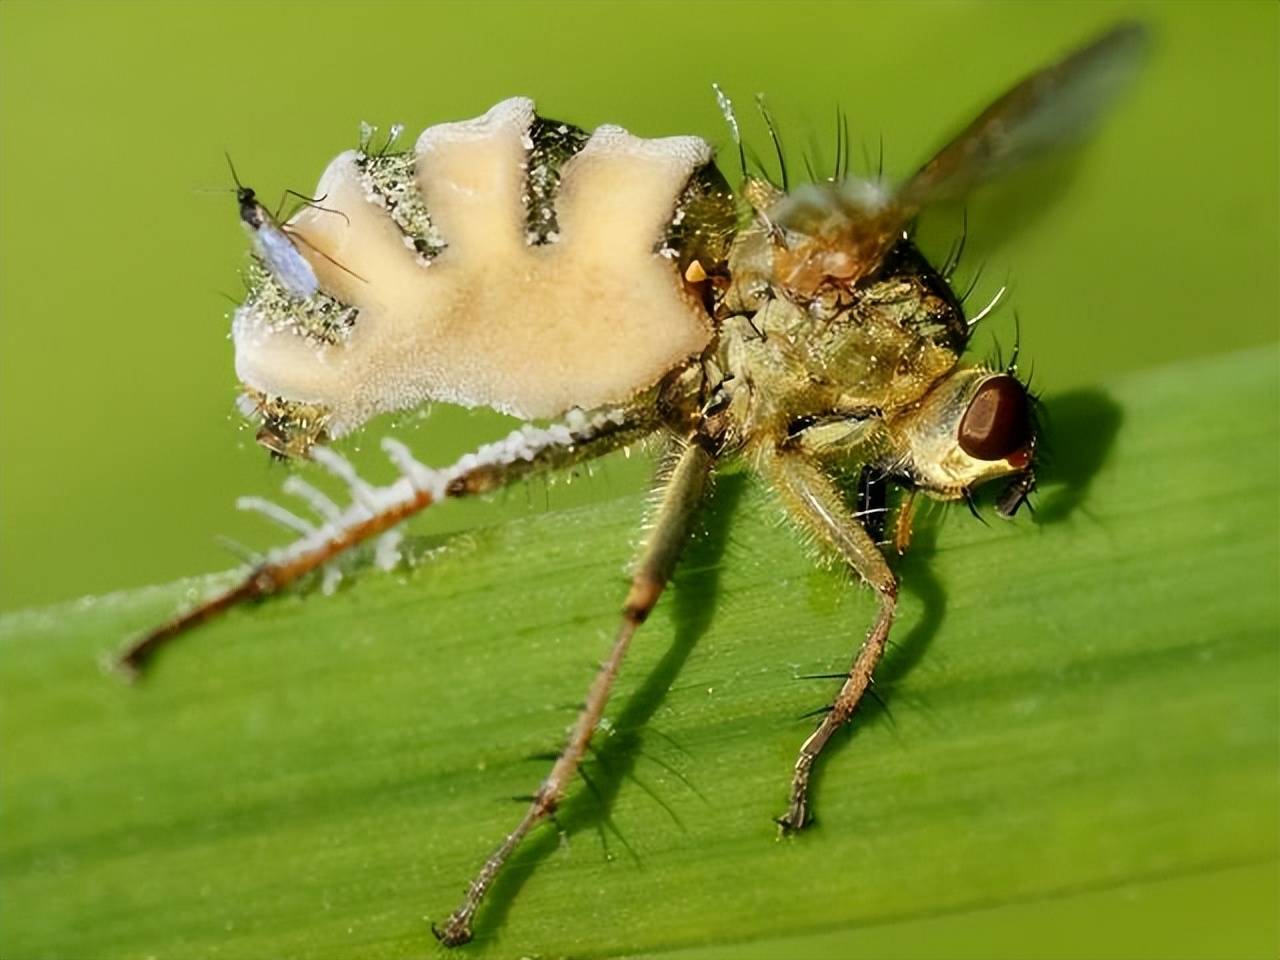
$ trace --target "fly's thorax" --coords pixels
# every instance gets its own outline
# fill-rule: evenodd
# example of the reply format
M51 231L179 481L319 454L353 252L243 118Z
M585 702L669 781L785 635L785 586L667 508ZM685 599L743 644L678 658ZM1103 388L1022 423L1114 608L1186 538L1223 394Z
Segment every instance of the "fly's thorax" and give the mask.
M1023 385L1011 375L978 367L961 367L938 381L919 403L886 420L892 461L883 465L892 472L911 480L919 489L940 499L958 499L980 484L1000 477L1029 473L1037 439L1031 401Z
M479 119L427 128L412 151L372 153L368 145L335 158L315 191L324 201L303 209L282 229L315 271L320 291L298 298L278 276L266 278L237 313L233 329L238 375L250 392L328 411L327 435L345 434L376 414L438 400L534 417L627 401L706 348L714 331L702 290L721 274L736 219L731 194L711 162L710 147L694 136L647 140L607 125L590 134L535 116L531 100L502 102Z
M908 240L901 240L879 270L850 289L830 283L807 298L793 297L783 288L765 284L763 292L753 296L751 261L768 242L759 229L753 228L736 243L730 266L747 270L746 277L734 276L739 314L724 318L721 335L726 367L740 383L748 385L751 424L786 423L805 415L861 414L871 410L890 418L899 410L914 405L955 366L968 332L961 309L944 281Z
M785 300L769 300L754 313L730 316L722 322L719 346L720 361L728 375L727 388L731 401L732 416L740 433L746 436L767 437L785 432L787 425L797 416L831 407L839 395L832 385L815 379L809 370L806 336L813 322L800 307Z
M748 281L763 277L778 294L793 299L812 299L827 285L852 290L863 278L876 271L902 235L904 220L887 187L878 180L841 176L835 179L802 184L787 192L756 178L748 178L742 188L742 196L752 211L754 235L742 234L734 271Z

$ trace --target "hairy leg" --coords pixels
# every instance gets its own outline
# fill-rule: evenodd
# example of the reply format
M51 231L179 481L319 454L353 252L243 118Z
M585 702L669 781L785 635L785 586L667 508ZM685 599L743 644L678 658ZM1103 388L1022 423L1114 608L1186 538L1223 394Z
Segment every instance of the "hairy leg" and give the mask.
M665 481L654 523L645 546L637 562L622 613L622 620L607 660L601 665L566 743L518 824L484 863L470 885L461 904L440 928L432 928L437 938L448 947L470 942L472 918L502 868L531 829L553 814L578 768L601 718L632 637L654 607L671 574L692 529L694 518L707 486L713 464L712 455L696 441L685 447Z
M761 466L774 484L794 520L840 554L858 575L877 591L881 605L875 622L853 659L846 678L834 702L813 734L802 744L794 769L788 810L777 820L784 833L801 829L809 820L808 788L813 764L834 733L850 719L872 682L872 674L885 649L896 606L897 581L879 549L846 504L838 488L817 462L802 452L775 450L761 459Z
M243 498L241 505L261 511L298 529L304 535L253 567L240 582L149 632L120 652L115 664L131 676L139 674L163 645L241 602L271 595L361 543L384 534L409 517L442 500L487 493L537 473L557 470L594 458L643 438L657 429L651 415L639 409L610 409L568 417L564 422L545 428L524 427L500 442L484 446L443 470L430 469L417 462L402 444L387 438L382 445L402 476L386 487L374 487L361 480L347 461L332 450L318 446L311 457L347 483L353 499L347 509L339 509L316 490L295 477L285 483L285 491L302 496L321 516L323 524L306 532L306 522L259 498Z

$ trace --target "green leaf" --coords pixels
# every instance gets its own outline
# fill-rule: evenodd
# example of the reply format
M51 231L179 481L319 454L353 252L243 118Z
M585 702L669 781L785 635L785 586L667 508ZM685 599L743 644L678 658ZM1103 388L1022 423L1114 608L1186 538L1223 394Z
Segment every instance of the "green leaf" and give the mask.
M1268 349L1169 367L1047 401L1056 475L1041 493L1038 521L976 523L960 509L925 527L904 563L902 616L878 685L892 712L869 704L819 768L815 828L787 842L774 840L794 752L837 682L796 677L842 670L872 616L873 599L839 572L814 567L764 492L743 474L723 477L700 536L627 662L592 764L559 818L567 839L544 827L520 853L479 916L470 956L1227 956L1274 955L1277 840L1277 353ZM548 764L524 758L556 748L614 627L641 496L434 541L410 572L365 574L334 596L292 595L236 612L180 642L137 689L99 672L99 657L219 581L215 577L0 618L3 746L0 952L6 957L399 957L437 954L426 923L451 911L471 873L521 812L507 797L531 793Z

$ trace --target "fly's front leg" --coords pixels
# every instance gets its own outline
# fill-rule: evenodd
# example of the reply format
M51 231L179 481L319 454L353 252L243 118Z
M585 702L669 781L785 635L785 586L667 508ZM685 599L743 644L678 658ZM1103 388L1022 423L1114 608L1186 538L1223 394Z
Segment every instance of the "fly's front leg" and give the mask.
M800 830L809 820L808 790L813 764L833 734L851 718L871 683L874 669L883 655L896 608L897 582L881 552L843 500L840 491L815 460L801 451L777 450L763 457L762 465L779 492L793 519L835 550L877 593L881 604L875 621L853 660L847 676L830 710L826 713L818 727L802 745L796 761L787 811L777 821L783 833Z
M564 747L519 823L488 858L470 884L462 902L440 929L433 926L433 933L446 946L458 946L471 940L473 916L506 862L532 828L553 814L578 768L597 727L633 635L650 613L669 579L692 528L696 512L707 486L713 463L712 454L695 439L681 453L667 479L649 539L637 563L622 613L622 620L607 660L601 665Z
M162 647L178 637L239 603L271 595L358 545L389 532L402 521L443 500L487 493L532 475L569 467L641 440L657 428L656 420L645 405L630 409L609 409L573 415L546 428L524 426L501 441L481 447L445 469L431 469L416 461L404 445L389 438L382 445L401 476L393 483L379 488L362 481L350 463L329 448L316 447L310 457L347 484L352 503L344 509L295 476L285 482L284 491L301 496L319 515L322 523L315 527L284 509L259 498L242 498L240 505L266 513L302 535L289 546L273 551L266 560L252 568L239 583L168 621L126 647L115 661L128 676L138 675Z

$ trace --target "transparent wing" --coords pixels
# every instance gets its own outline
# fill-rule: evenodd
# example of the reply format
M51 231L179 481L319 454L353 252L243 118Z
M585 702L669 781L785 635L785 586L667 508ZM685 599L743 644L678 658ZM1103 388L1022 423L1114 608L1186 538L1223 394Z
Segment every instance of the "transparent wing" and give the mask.
M318 291L318 281L313 269L286 234L272 222L267 221L262 223L254 232L254 245L260 259L290 295L300 299L308 299Z
M908 217L929 203L959 198L981 183L1005 173L1042 154L1083 139L1114 100L1127 88L1143 62L1149 43L1149 31L1141 23L1127 22L1117 25L1057 63L1035 72L998 99L934 156L897 192L896 203Z
M999 98L895 192L888 195L879 184L853 179L805 185L787 194L767 209L771 222L797 235L773 256L775 279L799 294L811 294L830 277L852 284L875 270L924 206L964 196L979 184L1003 174L1040 155L1082 139L1137 72L1148 44L1148 31L1141 23L1121 23L1060 61L1030 76Z

